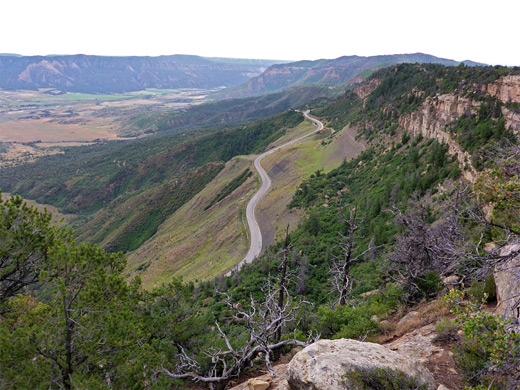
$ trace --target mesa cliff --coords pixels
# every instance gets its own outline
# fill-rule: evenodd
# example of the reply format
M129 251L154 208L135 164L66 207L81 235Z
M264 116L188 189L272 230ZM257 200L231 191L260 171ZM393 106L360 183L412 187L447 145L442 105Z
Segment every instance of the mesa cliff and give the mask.
M464 115L468 116L475 115L483 101L465 96L460 91L427 98L419 109L409 114L399 118L399 125L414 136L421 135L427 138L431 138L448 145L449 153L457 156L461 168L465 168L462 173L466 179L472 182L476 179L476 172L471 163L471 155L462 148L447 130L448 126L460 117ZM511 75L502 77L495 82L474 88L482 94L496 97L502 104L520 103L520 75ZM520 114L508 108L504 104L501 108L508 129L515 133L520 132Z

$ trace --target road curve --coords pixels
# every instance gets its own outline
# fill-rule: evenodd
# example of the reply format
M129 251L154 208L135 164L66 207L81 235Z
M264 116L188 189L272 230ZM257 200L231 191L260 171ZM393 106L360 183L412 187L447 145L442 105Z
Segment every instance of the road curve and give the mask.
M254 161L254 165L260 176L262 183L260 188L250 200L247 205L246 210L246 217L250 235L250 244L249 249L246 255L234 268L234 269L226 274L228 276L234 271L238 271L243 265L251 262L260 255L262 248L262 234L258 223L255 217L255 210L256 206L260 200L267 192L271 185L271 180L260 164L265 157L283 148L293 144L323 129L323 124L318 120L309 116L309 109L303 113L305 118L316 124L317 128L313 131L309 133L270 150L258 156Z

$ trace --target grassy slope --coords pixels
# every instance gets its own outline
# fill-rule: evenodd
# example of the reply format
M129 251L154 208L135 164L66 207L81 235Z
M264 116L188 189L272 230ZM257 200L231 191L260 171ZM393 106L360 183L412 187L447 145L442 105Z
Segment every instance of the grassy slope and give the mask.
M245 183L236 190L232 194L205 211L203 210L218 192L247 168L252 168L253 155L233 158L213 181L202 191L165 221L156 234L137 250L129 254L128 272L132 275L140 274L146 288L168 280L174 275L181 275L187 281L196 281L211 278L229 269L241 259L247 251L248 245L244 213L246 202L258 188L259 182L256 175L247 179ZM354 139L355 130L346 128L330 137L316 136L273 154L264 160L263 165L273 179L272 188L258 206L257 213L266 244L273 243L275 228L278 233L289 223L293 229L299 221L301 213L287 208L300 182L318 169L330 169L338 165L345 158L355 157L365 146ZM298 136L312 131L313 125L306 121L297 126L270 146L276 146ZM318 145L321 139L331 141L327 146ZM330 135L330 131L326 131L324 135ZM274 220L274 226L269 224Z
M37 208L37 209L41 211L46 210L52 214L52 222L60 226L64 226L68 224L74 217L74 215L68 214L63 214L55 207L51 205L43 204L37 202L29 199L23 199L29 206L33 206ZM1 198L4 200L9 199L12 195L9 193L1 192Z
M290 210L286 207L291 201L296 190L304 178L308 178L312 173L319 169L328 171L337 166L345 159L356 157L364 148L364 143L355 140L356 131L352 128L346 127L341 131L333 134L326 128L324 133L313 136L267 157L262 164L272 179L272 186L270 190L257 206L257 216L264 235L264 248L272 244L284 234L286 226L290 224L290 230L294 229L299 221L302 213L295 209ZM295 133L304 134L313 128L310 122L306 122L295 129ZM293 134L288 134L285 139L291 139ZM283 143L284 139L279 141Z
M237 125L272 116L292 108L300 107L315 99L333 96L339 93L324 86L315 85L289 89L281 92L259 96L245 98L216 100L184 109L161 113L152 112L130 118L123 126L127 129L154 129L153 131L158 133L165 132L175 133L183 131L206 129L212 129L212 131L221 127L228 127L233 124Z
M173 275L182 275L186 281L205 279L218 274L230 268L246 252L248 244L244 213L246 203L258 186L258 179L254 176L249 178L238 188L225 198L204 212L204 209L215 196L232 180L247 168L252 168L252 158L238 156L230 160L216 178L191 200L179 209L162 224L155 235L135 251L128 255L128 272L133 275L140 274L145 287L149 288L153 285L170 280Z

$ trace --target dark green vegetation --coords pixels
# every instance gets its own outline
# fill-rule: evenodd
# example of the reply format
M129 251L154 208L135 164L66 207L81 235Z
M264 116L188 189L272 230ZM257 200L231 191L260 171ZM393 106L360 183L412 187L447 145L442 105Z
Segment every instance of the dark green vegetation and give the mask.
M367 81L377 79L381 81L380 85L367 97L363 108L363 102L354 92L348 92L340 98L314 111L315 114L327 118L331 126L338 130L342 128L348 123L359 125L364 135L369 139L373 139L384 133L395 135L398 125L397 121L400 116L414 111L429 97L452 92L457 92L477 100L485 100L489 104L497 105L497 99L491 97L474 86L480 86L496 81L500 76L511 74L520 74L520 68L490 67L470 67L466 66L446 67L440 65L428 64L420 65L402 64L397 66L380 70L372 75ZM494 114L486 110L483 120Z
M139 279L123 280L124 256L102 252L98 247L75 243L65 231L56 237L45 216L31 211L30 223L42 225L43 243L36 248L40 255L26 267L32 294L4 293L0 323L0 385L54 388L101 388L109 383L115 388L168 388L195 379L222 389L260 355L275 358L294 345L301 345L313 333L325 338L377 338L381 325L372 317L387 318L398 309L437 297L443 290L442 276L463 275L465 284L492 290L488 270L503 257L483 250L485 244L499 239L519 242L517 210L520 203L519 165L512 157L518 152L515 139L494 165L479 188L479 199L492 200L496 206L489 217L481 213L475 196L456 187L461 183L459 162L447 152L447 146L422 137L412 137L397 126L399 116L413 111L434 94L456 91L481 100L482 108L464 128L452 132L462 144L469 131L476 137L464 147L476 151L485 146L499 145L503 137L512 138L501 126L497 103L472 90L481 78L494 81L503 74L519 72L502 68L446 68L435 65L401 65L374 73L381 82L364 102L351 92L336 100L321 103L320 114L339 131L348 123L356 124L370 142L366 152L329 172L316 171L298 190L290 206L304 209L305 217L285 241L269 248L264 255L234 275L187 285L177 280L148 292L141 289ZM177 179L188 196L219 170L219 163L239 154L259 152L303 119L300 113L289 112L276 117L182 142L182 136L158 137L96 149L95 158L81 148L85 161L96 175L89 176L78 165L63 168L61 180L74 189L75 180L95 186L94 177L104 181L133 211L150 198L149 217L123 216L108 229L115 233L118 226L155 223L154 201L173 209L185 199L183 193L170 197L167 187ZM518 338L505 331L506 321L479 310L458 312L463 335L457 360L470 385L503 389L509 382L507 368L514 368L520 355ZM35 165L1 174L8 185L33 195L55 197L69 207L77 201L55 182L51 187L50 161L74 162L74 151L44 160L40 169ZM388 371L355 374L360 386L391 388L414 386L413 379ZM12 249L2 254L9 264L17 264L12 253L24 253L25 241L11 238L30 236L31 229L18 230L20 224L12 223L2 230L3 242L13 242ZM123 230L129 235L115 242L128 248L154 230ZM24 212L18 199L1 205L15 216ZM247 177L247 171L236 177L216 199L229 193ZM111 148L127 158L108 163L101 157ZM447 338L453 336L453 326L445 326ZM125 199L136 192L135 203ZM85 209L98 210L93 201ZM112 181L123 172L120 182Z
M225 164L219 163L210 163L183 176L166 183L155 186L137 195L128 197L122 196L112 203L109 208L105 208L96 213L92 219L78 229L77 235L79 239L99 243L108 251L130 251L134 250L156 233L157 229L165 219L199 192L217 175Z
M213 205L226 197L243 184L247 178L252 175L251 169L246 169L238 176L225 186L210 202L204 209L205 210L209 209Z
M274 92L297 86L317 84L331 86L341 86L347 83L357 76L365 77L377 69L401 63L432 63L455 66L458 62L421 53L403 54L365 57L355 56L345 56L330 60L302 61L284 64L277 64L270 67L262 74L238 86L216 93L216 96L228 98L258 95ZM474 63L470 65L482 65Z
M307 220L292 234L294 245L305 252L311 265L309 272L309 283L314 284L308 290L314 301L325 302L330 289L326 287L329 270L333 258L340 255L340 249L337 245L338 232L345 232L345 223L338 218L339 208L348 209L357 206L358 213L363 219L357 232L359 239L354 255L362 253L368 249L369 243L373 246L386 246L392 244L399 229L393 222L392 208L405 204L416 194L422 196L429 192L435 192L435 186L447 178L458 179L460 172L457 163L452 157L446 154L446 148L430 140L419 144L415 141L406 147L393 148L385 153L378 153L373 149L369 149L356 158L327 173L317 172L301 185L290 206L295 207L313 207ZM375 271L376 263L365 262L354 267L353 272L359 272L358 283L354 284L354 293L361 293L378 288L380 281Z
M456 137L457 141L465 150L471 154L473 166L478 170L482 170L487 164L488 168L491 165L488 160L489 153L498 147L506 146L515 140L515 135L508 129L506 129L505 120L501 109L502 105L497 99L486 99L481 105L476 115L464 116L460 117L452 126L450 130Z
M116 93L143 90L149 88L167 89L178 88L199 88L208 89L236 85L249 79L251 74L260 74L263 68L278 62L265 60L243 61L220 59L214 60L196 56L180 55L153 57L117 57L82 55L52 56L0 56L0 88L11 90L23 89L28 90L35 90L39 88L53 88L59 91L65 91L89 93ZM24 72L30 77L19 77Z
M466 300L463 292L452 290L445 299L452 307L452 311L458 315L457 322L461 329L464 336L454 351L454 358L463 375L467 384L477 389L509 389L518 388L517 372L520 361L520 334L511 330L515 325L513 320L494 315L485 310L486 297L479 302L472 299Z

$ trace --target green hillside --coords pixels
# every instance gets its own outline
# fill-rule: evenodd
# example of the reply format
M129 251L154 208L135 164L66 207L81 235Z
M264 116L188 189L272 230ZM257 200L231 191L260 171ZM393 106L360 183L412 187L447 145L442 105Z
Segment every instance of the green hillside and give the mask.
M301 87L296 87L280 92L253 97L218 100L192 106L182 110L177 110L164 113L147 113L134 116L123 121L122 128L123 133L130 136L141 132L150 133L176 133L204 129L211 132L272 116L293 108L298 108L314 100L339 95L338 90L332 90L322 85L312 85Z

